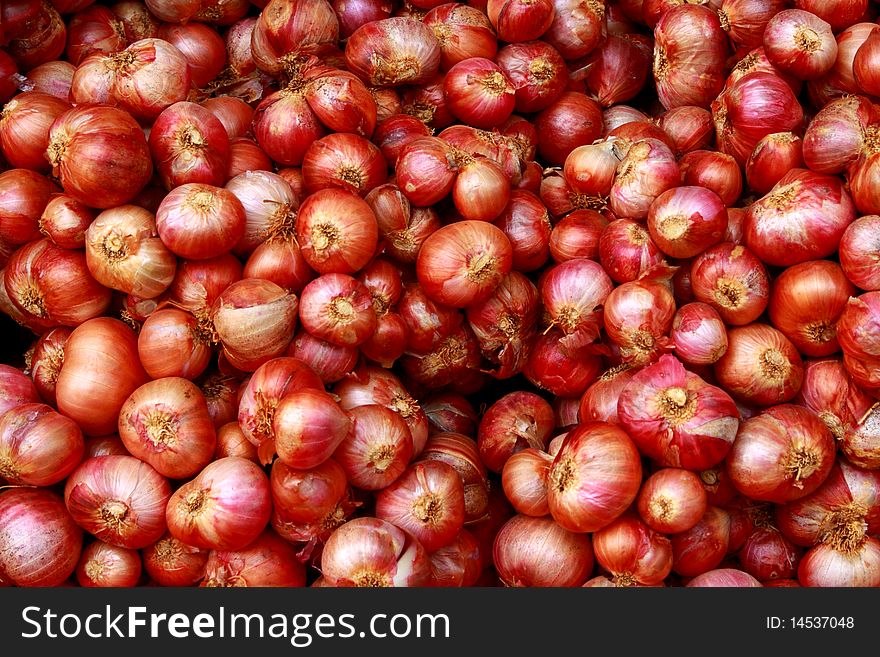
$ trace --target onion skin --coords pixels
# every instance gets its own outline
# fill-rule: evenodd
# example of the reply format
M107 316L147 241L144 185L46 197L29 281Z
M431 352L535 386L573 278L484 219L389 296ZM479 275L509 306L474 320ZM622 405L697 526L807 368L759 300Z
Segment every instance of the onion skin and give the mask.
M205 566L209 557L208 551L187 545L166 533L159 541L145 548L142 552L143 563L144 569L151 579L161 586L191 586L202 580L205 572Z
M664 468L652 474L644 483L639 493L637 507L639 515L646 524L656 531L667 534L674 534L690 530L700 521L707 509L707 496L698 475L686 470L675 468Z
M724 510L710 505L701 520L689 530L671 537L674 558L673 570L684 577L692 577L708 571L720 565L728 551L731 525L730 515Z
M78 426L71 420L43 404L22 404L0 416L0 475L10 483L21 485L48 486L64 479L82 460L84 453L83 436Z
M749 248L729 242L724 242L707 250L693 261L690 274L691 289L696 300L712 306L726 323L736 325L748 324L759 318L768 305L770 293L770 281L765 267Z
M712 588L727 587L753 588L763 586L759 581L747 573L737 569L722 568L708 571L696 576L688 582L687 587L708 587Z
M880 226L880 216L872 215L858 218L847 227L840 241L839 250L840 263L848 279L856 286L867 291L873 291L880 290Z
M76 577L79 584L85 587L131 587L136 586L140 579L142 568L141 558L137 551L116 547L100 541L96 541L88 546L83 552L76 573Z
M670 333L675 349L676 356L684 362L695 365L708 365L717 361L727 351L728 341L726 328L718 312L708 305L700 302L694 302L680 306L676 312Z
M554 427L553 411L549 403L534 393L519 391L504 396L487 409L480 421L477 437L477 442L483 464L494 472L502 472L506 461L514 454L526 448L544 450Z
M880 587L880 541L874 538L866 538L860 546L851 550L836 549L833 545L818 545L806 553L798 568L798 579L803 586L820 587Z
M46 587L62 585L74 571L82 548L83 532L75 523L65 508L62 500L57 494L45 489L16 488L0 493L0 572L4 581L19 586Z
M508 521L499 531L494 541L494 563L499 576L504 584L511 587L552 586L581 586L593 570L594 556L590 540L587 535L568 532L548 517L534 518L518 515Z
M281 539L274 532L267 530L254 541L245 547L237 550L214 550L210 553L205 569L205 578L201 585L207 587L301 587L305 585L306 577L305 567L297 558L295 549L288 542Z

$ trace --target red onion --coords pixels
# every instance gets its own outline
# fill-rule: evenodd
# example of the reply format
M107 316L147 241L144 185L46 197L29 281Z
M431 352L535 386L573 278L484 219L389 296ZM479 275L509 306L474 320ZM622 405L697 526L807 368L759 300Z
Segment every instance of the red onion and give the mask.
M674 559L673 570L682 576L691 577L704 573L720 565L728 550L731 523L730 516L725 510L710 505L699 522L689 530L676 534L671 538Z
M603 127L601 109L598 103L585 95L567 91L554 102L535 117L534 125L538 132L538 152L550 164L561 165L572 151L579 146L593 143L601 136Z
M728 340L725 326L718 312L709 305L699 302L693 302L679 307L674 318L670 335L677 357L686 363L696 365L708 365L717 361L727 350Z
M42 172L48 172L50 164L44 155L49 142L49 131L54 121L71 107L66 100L37 91L28 91L7 102L0 113L0 145L3 155L10 165Z
M593 547L598 564L610 575L615 586L656 586L661 584L671 571L673 562L672 548L668 538L654 531L635 516L625 515L593 535Z
M730 242L725 242L709 249L695 259L691 268L690 279L693 294L696 299L713 307L727 324L742 325L747 324L755 320L763 313L769 301L770 285L766 270L760 260L747 248Z
M660 282L649 278L644 278L625 283L613 290L606 299L603 315L605 330L609 338L620 351L620 355L623 360L639 366L656 360L662 352L670 350L671 344L667 335L671 327L675 311L675 301L667 286Z
M440 67L441 47L430 27L410 18L392 17L366 24L355 30L349 38L345 50L346 61L351 71L374 86L398 86L404 84L419 84L429 81Z
M777 13L767 24L763 39L763 44L768 60L779 69L802 80L812 80L820 77L831 69L837 57L838 46L829 24L813 13L799 9L789 9Z
M723 202L725 206L732 206L740 196L742 191L742 174L739 166L733 157L717 151L696 150L685 154L679 162L682 176L682 182L686 185L704 187L718 195Z
M688 531L698 523L707 510L707 497L699 477L694 473L686 470L674 468L666 468L657 471L646 480L640 491L637 502L638 513L644 522L655 531L672 534Z
M275 75L295 67L298 57L313 54L318 55L322 53L322 48L335 45L339 37L339 22L329 2L325 0L271 0L260 14L254 27L251 42L252 56L257 66L268 73Z
M880 273L875 266L880 258L880 233L877 232L880 227L880 217L873 215L858 218L848 226L840 240L839 249L840 264L848 279L855 285L864 290L880 290Z
M759 581L747 573L737 569L724 568L707 571L691 579L686 586L691 587L709 587L713 588L730 587L739 587L746 588L763 586Z
M643 219L647 217L651 205L658 196L671 188L679 186L681 180L679 167L671 150L664 143L652 138L638 141L630 147L625 157L619 164L610 193L610 207L618 217L626 218Z
M137 551L110 545L101 541L92 542L83 552L76 573L78 583L84 587L132 587L137 585L140 579L142 570L141 558Z
M0 416L0 476L14 485L48 486L61 481L70 474L83 458L84 446L82 433L76 423L43 404L27 403L15 407Z
M648 228L652 238L662 252L674 258L688 258L696 256L722 239L728 220L725 205L716 193L702 187L685 186L672 189L660 194L651 205L648 215Z

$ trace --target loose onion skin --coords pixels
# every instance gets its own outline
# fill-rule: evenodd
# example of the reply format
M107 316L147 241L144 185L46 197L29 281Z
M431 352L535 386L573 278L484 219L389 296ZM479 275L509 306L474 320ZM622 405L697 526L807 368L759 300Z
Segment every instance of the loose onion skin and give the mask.
M813 412L798 406L783 404L769 409L743 423L727 463L728 471L734 484L740 492L752 499L783 503L811 494L826 479L834 463L835 445L830 431Z
M65 359L56 383L56 394L59 412L75 420L85 434L98 436L115 432L119 411L129 394L149 378L138 360L136 338L132 330L121 321L103 317L87 321L75 329L65 345Z
M801 263L788 268L774 282L768 309L770 318L774 326L785 334L802 354L815 357L827 356L839 350L835 327L850 298L855 292L855 288L847 279L843 271L837 264L824 260Z
M588 532L600 529L619 517L636 498L641 481L642 470L639 454L631 439L622 429L604 422L585 422L569 432L554 460L549 476L548 501L551 514L562 527L574 532Z
M92 457L83 462L67 479L64 492L66 506L76 523L100 539L112 545L132 549L143 548L159 539L166 529L165 508L171 495L171 488L168 481L147 464L131 456L115 455L111 456Z
M697 375L685 370L682 364L670 355L663 355L656 364L647 367L635 374L620 396L618 404L618 415L622 426L645 454L664 466L679 467L691 470L704 470L720 462L727 454L736 437L739 424L739 412L733 400L721 389L708 384Z
M166 515L169 531L174 537L188 545L215 550L239 550L254 541L268 524L271 512L271 497L268 479L259 466L251 461L236 457L227 457L211 463L192 480L179 488L168 501Z
M506 586L517 587L539 586L543 587L560 586L572 587L582 585L592 571L594 563L594 556L589 536L585 534L578 534L567 531L548 517L539 518L517 515L506 523L497 534L493 547L494 563L500 579Z
M100 106L85 106L72 109L59 116L50 127L47 156L53 168L53 173L60 181L66 193L84 204L103 209L119 206L133 199L147 183L153 171L148 145L141 128L129 114L117 108Z
M83 534L66 509L61 498L50 490L29 488L15 488L0 493L0 572L5 583L11 583L17 586L37 587L60 586L74 572L82 548Z

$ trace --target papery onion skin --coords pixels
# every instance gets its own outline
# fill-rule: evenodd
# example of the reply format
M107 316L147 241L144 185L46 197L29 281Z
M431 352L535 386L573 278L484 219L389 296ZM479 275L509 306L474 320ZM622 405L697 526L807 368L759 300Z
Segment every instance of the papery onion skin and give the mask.
M39 219L53 196L59 189L46 176L24 169L14 169L0 173L0 230L7 245L19 245L40 238Z
M664 192L681 184L680 169L670 148L658 139L648 138L638 141L629 148L625 157L619 164L610 193L610 207L619 218L645 219L648 215L651 204Z
M653 267L663 261L663 254L651 238L649 232L643 223L634 219L618 219L610 222L601 233L599 239L599 257L604 273L617 283L623 283L636 280Z
M50 165L44 155L49 139L49 130L55 119L69 109L71 105L64 100L36 91L29 91L19 95L5 105L0 113L0 146L5 159L14 167L24 168L41 172L48 172Z
M376 518L358 518L348 522L335 531L327 541L321 557L321 570L328 583L334 586L373 587L413 587L427 585L431 577L430 561L424 547L410 534L386 521Z
M821 544L808 551L798 566L798 579L803 586L820 587L880 587L880 540L869 537L855 549L836 549L833 545Z
M65 327L60 327L49 331L41 336L35 345L30 367L34 387L41 398L53 406L57 406L56 391L57 378L64 360L64 347L72 330ZM18 394L0 385L3 390L3 395L7 404L0 404L0 418L7 409L7 405L16 405L19 401Z
M134 549L145 547L159 539L166 529L165 508L171 495L171 488L168 480L159 474L149 465L131 456L123 455L114 455L88 458L67 479L64 491L65 503L71 515L79 525L103 541L119 547Z
M554 427L553 411L549 403L536 394L523 391L517 391L504 396L489 407L481 418L477 435L477 441L482 461L486 467L495 472L501 472L506 462L513 454L527 448L544 450Z
M880 358L880 335L876 332L880 323L880 291L871 291L858 296L854 296L849 298L837 324L838 338L845 355L855 359L864 359L868 361Z
M166 517L170 533L179 540L191 546L218 550L235 550L243 548L257 538L269 522L271 510L271 497L268 479L259 466L251 461L237 457L227 457L211 463L192 480L181 487L172 495L167 504Z
M561 526L575 532L588 532L600 529L619 517L636 498L641 481L642 469L638 451L629 436L620 428L604 422L585 422L569 432L554 460L549 476L548 501L552 516Z
M510 587L553 586L573 587L582 585L593 570L594 557L590 539L586 534L578 534L567 531L549 517L535 518L519 515L508 521L497 534L494 543L494 564L503 583Z
M833 437L825 424L811 411L795 405L783 404L771 408L743 423L727 461L727 469L735 486L751 499L783 503L808 495L821 485L830 472L834 462L835 448Z
M450 432L439 432L430 437L421 453L420 460L437 460L452 466L458 473L464 485L465 513L465 523L470 527L476 522L485 520L490 511L490 501L489 484L486 477L486 469L479 456L477 445L473 439L463 434Z
M862 96L847 95L831 101L819 110L806 128L803 141L803 157L808 168L818 173L830 174L842 172L858 160L865 146L865 137L870 125L876 121L876 108L870 100Z
M745 166L747 182L750 188L758 194L767 194L790 169L804 168L803 149L803 139L791 132L780 132L767 135L758 141Z
M373 86L394 86L425 83L432 78L439 68L441 55L440 45L433 32L429 27L410 18L392 17L361 26L349 37L345 51L346 61L350 70Z
M718 195L726 206L732 206L742 194L742 176L740 166L733 157L722 152L710 150L696 150L684 154L679 161L683 184L690 186L704 187Z
M49 489L15 488L0 493L0 571L5 582L20 586L38 587L59 586L74 572L82 548L83 532L75 523L65 508L62 499Z
M305 585L306 577L305 567L299 562L295 549L286 541L270 530L266 530L255 540L245 547L235 550L212 550L205 567L205 578L201 585L207 587L300 587Z
M595 532L593 536L593 547L597 563L605 570L613 575L612 580L617 586L654 586L662 584L664 579L670 574L673 562L672 548L668 538L650 528L635 515L624 515L606 527Z

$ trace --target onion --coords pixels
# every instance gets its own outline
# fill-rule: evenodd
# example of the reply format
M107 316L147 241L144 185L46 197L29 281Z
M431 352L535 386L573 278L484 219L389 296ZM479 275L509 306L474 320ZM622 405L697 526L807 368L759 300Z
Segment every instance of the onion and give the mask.
M659 99L666 109L686 105L692 105L706 108L722 89L727 51L726 36L715 12L703 6L686 4L671 8L662 15L654 30L655 40L653 70Z
M226 184L226 189L234 194L241 203L245 211L246 224L244 236L235 247L236 254L249 255L266 240L271 239L281 241L287 240L294 235L294 224L299 203L299 199L289 183L279 175L264 171L251 171L237 175Z
M488 0L486 7L486 12L500 40L513 43L533 40L538 38L548 30L555 15L555 7L552 0L541 0L534 2L523 0Z
M132 587L137 585L140 579L142 568L141 558L137 551L118 547L97 540L84 549L76 571L77 582L84 587Z
M376 517L391 522L416 537L426 550L432 552L449 544L462 528L465 515L464 491L462 481L453 467L439 461L427 461L412 465L393 483L378 494L376 500Z
M663 255L651 238L648 231L642 223L633 219L619 219L610 222L601 233L599 241L599 256L603 271L616 282L623 283L635 280L662 262Z
M246 217L244 208L236 196L229 190L207 184L189 182L176 187L162 200L156 214L157 231L164 244L173 252L181 257L195 259L205 259L221 256L242 240L246 227Z
M767 135L758 141L746 164L746 175L750 189L760 194L767 194L790 169L803 168L802 139L790 132L782 132Z
M164 109L177 102L186 100L191 81L188 63L182 52L166 40L153 38L146 38L132 44L122 51L110 57L115 73L112 90L112 95L121 107L137 118L145 120L154 120Z
M594 333L602 316L601 309L613 287L610 279L599 264L583 258L576 258L551 267L543 276L540 287L540 295L550 320L567 334L589 335Z
M740 196L742 191L742 174L739 166L733 157L716 151L697 150L685 154L679 162L682 176L682 182L687 185L703 187L719 196L725 206L732 206Z
M495 472L501 472L507 460L515 453L528 447L541 450L545 448L554 427L554 421L552 409L548 403L537 395L527 392L513 392L503 397L493 404L484 414L480 422L478 434L478 445L482 461L487 467Z
M282 462L293 468L306 469L317 467L329 458L352 429L352 422L331 396L320 390L306 388L301 390L290 392L283 397L276 408L273 420L273 429L275 436L275 448Z
M594 353L598 348L580 344L581 339L589 339L589 335L565 335L557 329L553 329L539 336L532 346L523 370L526 377L533 385L550 392L558 397L579 397L599 375L602 366L601 359Z
M798 580L805 586L840 587L875 587L880 585L880 577L876 575L880 561L880 541L873 538L866 538L860 545L852 547L837 547L832 544L825 544L814 547L802 559L798 568Z
M351 372L357 363L359 353L357 348L337 345L315 337L304 330L299 332L288 348L286 354L304 362L318 375L325 384L335 383Z
M226 182L230 158L229 136L221 121L209 110L193 103L179 102L170 106L159 115L151 129L149 141L150 148L159 175L168 190L186 183L200 183L217 186Z
M195 317L187 312L171 308L156 310L145 320L138 338L138 355L145 370L150 377L155 378L180 376L191 380L202 374L208 366L212 354L211 347L214 338Z
M183 543L167 533L159 540L142 551L143 566L148 575L158 584L162 586L189 586L195 584L203 579L205 571L205 566L209 556L207 551Z
M14 169L0 173L0 229L5 243L11 245L20 245L40 238L39 227L39 220L51 198L59 189L44 176L25 169Z
M837 324L838 338L845 354L851 358L856 358L868 360L880 358L880 336L876 333L877 327L880 322L880 292L868 292L860 296L849 298Z
M802 354L809 356L827 356L837 351L839 347L836 337L836 324L855 289L837 264L823 260L800 263L787 269L774 282L769 307L769 316L774 326L785 334Z
M768 523L768 526L756 527L739 553L739 558L743 568L753 576L762 581L768 581L791 578L797 574L797 566L801 556L801 550L782 535L775 527Z
M311 282L302 291L300 316L304 328L316 337L341 346L358 346L367 340L376 328L376 316L369 291L362 283L346 274L324 274Z
M73 574L82 548L82 532L66 510L60 497L48 489L14 488L0 493L0 572L4 581L19 586L59 586Z
M173 281L168 290L168 299L177 307L189 311L202 318L223 291L233 283L241 279L242 269L240 262L231 253L216 258L199 261L180 261Z
M728 332L729 347L727 351L715 364L715 374L722 387L736 398L747 403L764 406L790 401L800 388L803 378L803 367L801 359L794 346L781 332L765 324L755 323L747 326L734 328Z
M641 464L637 449L627 434L618 427L602 422L586 422L570 431L555 458L549 474L548 501L551 514L560 525L570 531L585 532L595 531L610 524L635 500L641 481Z
M444 94L450 110L455 117L468 124L481 128L490 128L504 122L514 110L516 88L507 73L497 64L488 59L480 57L472 57L459 62L451 67L444 80Z
M828 475L834 462L835 446L831 433L817 415L804 408L784 403L769 409L743 423L728 459L728 471L734 484L740 492L752 499L783 503L809 494L818 488Z
M671 539L673 550L673 570L682 576L691 577L704 573L720 565L728 550L731 523L730 516L725 510L710 505L700 521L689 530L674 535Z
M449 194L454 184L457 170L452 149L442 139L431 137L420 137L415 139L401 149L397 160L396 171L397 182L401 191L412 204L423 207L435 204Z
M96 214L92 209L64 194L56 194L47 204L39 221L40 232L47 236L56 246L67 249L76 249L84 246L86 230L95 218Z
M841 266L849 281L863 290L880 290L880 272L875 265L880 261L880 232L880 217L873 215L858 218L847 227L839 243L839 256Z
M748 324L756 319L763 313L769 302L770 288L769 278L763 265L748 248L727 241L707 250L693 261L690 274L691 288L696 299L713 307L725 322L736 325Z
M271 499L268 479L256 463L237 457L227 457L211 463L192 480L179 488L168 501L166 514L169 531L173 536L187 545L215 550L238 550L246 546L256 539L267 525L271 511Z
M463 307L486 299L499 283L502 277L511 269L512 251L509 240L498 228L482 221L462 221L444 227L433 233L424 243L418 257L417 272L420 284L426 295L437 302L456 307Z
M519 587L581 586L593 570L594 557L590 539L587 535L568 532L549 517L538 518L518 515L505 523L495 538L493 550L494 564L500 578L506 586Z
M113 5L111 9L122 23L127 41L129 43L145 38L158 36L158 22L148 9L145 4L137 0L121 0Z
M217 445L214 454L215 459L218 459L232 456L239 457L259 463L259 456L256 447L251 443L247 439L237 422L232 421L217 427ZM217 425L217 418L212 416L216 428Z
M474 536L466 530L462 530L450 544L430 554L432 574L432 586L439 587L463 587L476 585L483 570L484 564L489 558L482 552L480 544Z
M159 539L165 531L165 507L171 495L171 489L168 481L147 464L131 456L113 456L90 457L80 465L66 481L64 494L66 506L76 523L100 539L114 546L135 549L145 547Z
M28 91L7 102L0 113L0 145L3 155L10 165L42 172L47 172L51 166L44 155L49 142L49 130L55 120L70 108L70 104L63 99L36 91Z
M498 47L497 39L493 27L485 13L471 6L455 3L441 4L429 10L422 22L431 28L440 45L441 55L440 65L443 70L448 70L459 62L472 57L494 58Z
M247 371L253 371L266 362L284 353L291 339L296 324L297 308L297 298L272 282L260 279L245 279L229 286L216 300L211 311L214 325L226 356L234 366Z
M576 210L567 215L553 227L549 237L549 251L554 261L558 263L578 257L583 257L595 260L599 255L599 239L608 222L604 216L592 210Z
M369 404L352 408L348 412L353 424L353 429L337 448L334 458L344 469L349 480L355 486L368 490L382 490L400 477L413 455L413 442L411 433L405 421L396 413L378 404Z
M707 571L691 579L686 586L691 587L709 587L713 588L730 587L744 587L744 588L764 586L757 580L747 573L737 569L724 568Z
M220 428L236 419L237 415L240 388L243 393L243 388L235 377L225 375L219 372L214 372L203 379L199 385L205 397L209 414L214 422L215 428ZM221 449L219 433L218 435L218 449Z
M601 137L603 127L601 109L597 102L582 94L567 91L535 117L534 124L538 134L538 153L550 164L561 165L572 151L579 146L591 144Z
M362 197L377 186L385 183L387 166L378 147L365 139L356 135L334 133L313 142L305 153L302 165L302 172L306 191L311 193L323 189L338 187L357 194Z
M30 365L31 376L36 390L40 397L54 406L56 405L56 386L58 375L64 360L64 347L72 331L64 326L49 331L41 336L35 345ZM23 402L18 393L0 384L6 404L0 404L0 418L6 410ZM14 376L17 372L9 367L5 368ZM28 391L26 382L21 391ZM35 401L37 398L35 394L29 401Z
M220 74L226 64L226 44L215 30L206 25L194 22L183 25L162 25L159 30L159 37L175 46L185 58L187 62L192 85L197 88L205 87Z
M768 60L779 69L802 80L810 80L818 78L830 71L837 57L838 46L829 24L813 13L799 9L789 9L777 13L767 24L763 39L763 44Z
M119 412L128 395L147 380L147 376L138 361L136 339L133 332L122 322L108 318L95 318L85 322L75 329L65 345L65 357L56 384L56 393L59 412L73 419L87 435L105 435L115 431Z
M656 531L669 534L675 534L691 530L700 520L707 510L707 496L698 475L683 469L665 468L654 473L645 481L638 496L637 505L639 515L648 526Z
M730 449L737 434L739 413L732 399L722 390L708 384L695 374L688 372L673 356L665 355L656 363L634 375L621 394L618 404L618 412L620 423L644 453L664 466L679 467L694 470L706 469L720 462Z
M667 336L671 327L675 311L675 302L671 293L663 283L649 278L626 282L613 290L606 299L603 314L604 327L609 338L620 350L620 354L623 360L639 366L656 360L659 354L670 348L670 342Z
M329 46L333 46L339 38L339 22L329 2L325 0L271 0L260 13L253 31L251 42L253 60L259 68L274 76L296 65L298 57L313 54L318 55Z
M48 486L62 480L71 473L83 458L84 446L82 433L76 423L43 404L27 403L15 407L0 417L0 475L12 484L39 486Z
M308 470L299 470L291 468L282 461L275 461L272 466L270 482L273 501L277 511L283 514L287 520L300 523L315 522L333 511L347 493L348 487L344 470L333 459L328 459L318 466Z
M867 151L866 137L870 132L871 125L876 122L876 109L872 102L862 96L846 96L831 101L821 108L806 128L803 143L803 157L807 167L818 173L840 173L857 161L862 153Z
M586 391L581 398L578 414L579 420L583 422L594 420L618 424L619 420L617 410L619 396L635 372L629 364L625 363L605 371Z
M593 534L593 547L598 564L610 575L615 586L654 586L662 584L671 571L673 562L672 548L668 538L656 532L634 516L624 516Z
M305 567L296 559L296 552L292 546L270 530L266 530L255 540L244 548L232 550L211 550L205 569L205 578L201 586L210 587L265 587L269 586L300 587L305 585L306 577Z
M548 495L548 476L554 458L540 449L528 448L511 455L505 463L502 472L502 486L506 496L517 512L524 515L540 517L549 514Z
M689 258L697 255L721 240L728 222L725 205L715 193L702 187L693 187L687 186L669 190L659 195L650 206L648 217L648 226L651 237L660 249L669 256L676 258Z
M431 578L431 563L425 549L414 536L386 521L376 518L356 518L336 529L327 541L321 557L321 571L328 584L335 586L380 587L425 586Z
M708 365L716 362L727 350L728 340L725 326L717 311L710 306L699 301L680 306L675 315L670 333L670 337L675 347L675 352L678 358L686 363L694 365Z
M311 267L322 274L334 273L349 274L357 271L367 264L375 253L378 237L378 226L375 215L367 203L351 192L339 189L323 189L308 196L300 208L296 220L296 234L303 256Z
M349 69L371 85L380 87L424 83L430 80L439 69L441 54L440 45L432 30L428 26L410 18L393 17L365 24L351 34L345 47L345 56Z
M655 139L649 138L638 141L630 147L626 155L618 166L610 194L610 207L618 217L626 218L643 219L647 217L651 205L660 194L680 184L680 170L669 147Z
M795 0L794 3L797 8L811 13L828 22L834 32L838 32L858 21L863 16L868 4L866 0L833 0L829 2L821 0Z
M27 80L33 84L33 91L45 93L66 101L70 99L70 91L74 73L77 68L68 62L55 60L43 63L27 72Z
M216 438L213 421L209 415L204 396L195 384L179 377L168 377L155 380L145 384L133 392L121 409L118 424L120 437L130 453L154 467L160 474L173 479L182 479L194 476L210 462L215 452Z
M240 428L250 442L258 447L263 461L270 462L275 450L273 420L279 402L287 393L304 388L322 389L323 385L320 378L305 363L294 358L281 357L269 360L255 371L242 392L237 417Z

